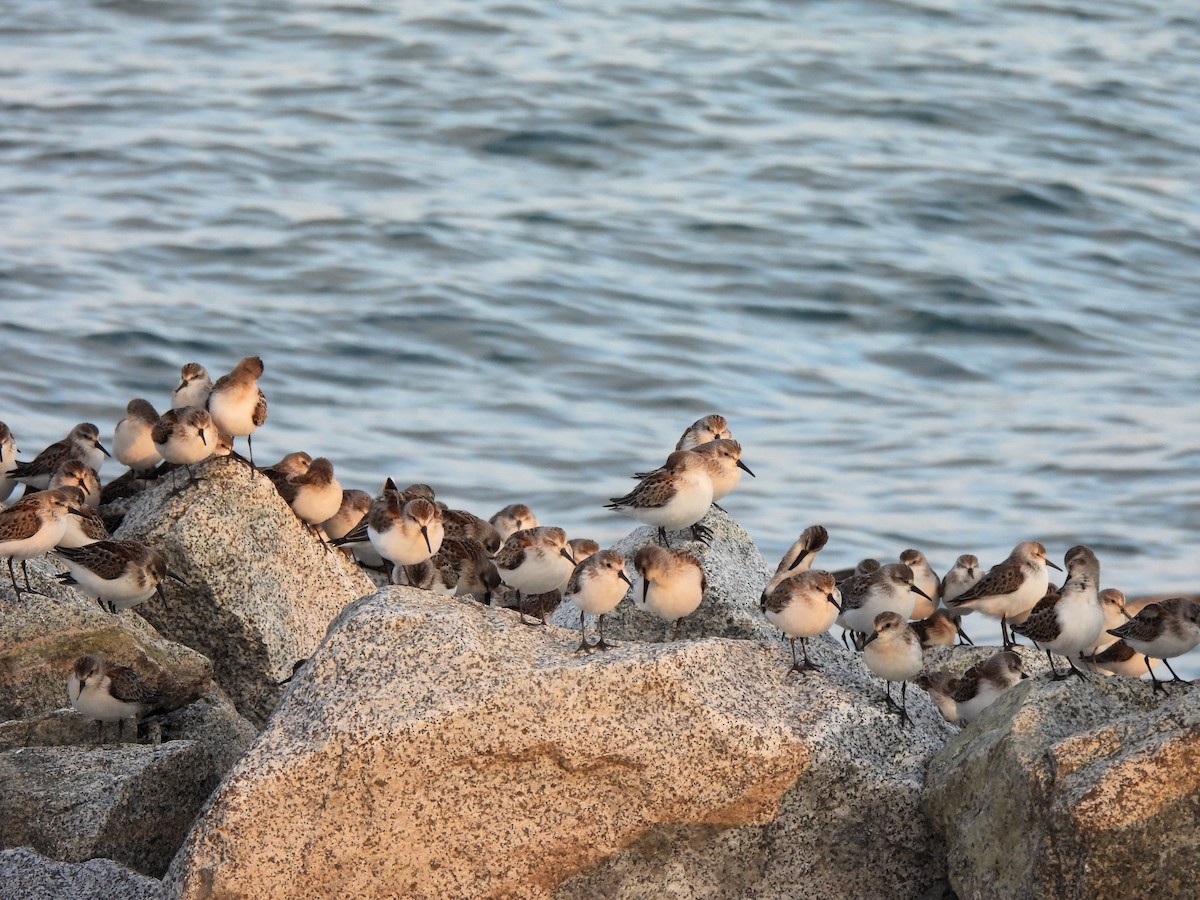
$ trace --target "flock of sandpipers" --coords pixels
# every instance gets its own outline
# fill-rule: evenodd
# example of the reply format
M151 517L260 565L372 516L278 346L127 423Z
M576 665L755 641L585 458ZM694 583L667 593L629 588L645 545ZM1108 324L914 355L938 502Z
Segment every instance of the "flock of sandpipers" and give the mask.
M625 597L672 625L697 610L707 589L703 561L684 546L669 546L671 532L706 544L713 536L700 520L750 472L723 416L709 415L688 426L660 469L638 474L635 488L606 506L657 529L660 542L643 545L630 561L588 539L569 540L563 528L542 526L527 505L514 503L487 519L440 503L429 485L398 486L389 478L378 496L340 487L331 460L297 451L260 470L254 466L250 435L266 421L267 403L258 383L264 368L259 357L247 357L214 382L199 363L183 365L170 410L160 416L146 399L133 399L114 431L113 453L129 471L101 488L98 474L107 453L95 424L82 423L27 462L19 461L12 431L0 422L0 502L21 482L26 495L0 512L0 556L5 557L16 597L40 593L30 583L27 560L49 553L68 569L58 576L114 614L163 593L162 582L174 577L162 552L138 541L113 539L100 505L169 479L178 494L201 482L193 468L215 456L233 456L269 478L285 501L323 544L339 547L390 581L431 590L515 607L522 622L537 625L563 599L580 610L580 652L607 649L602 621ZM962 555L942 579L919 550L906 549L894 563L865 559L853 570L834 573L811 568L830 536L822 525L805 528L761 591L760 610L791 641L792 673L815 670L806 641L839 624L871 671L886 682L886 702L907 722L906 683L914 681L927 690L946 720L965 725L1025 674L1008 632L1023 635L1047 653L1053 678L1086 677L1084 669L1135 676L1149 672L1155 690L1164 690L1152 667L1168 660L1200 646L1200 605L1184 597L1148 604L1132 617L1119 590L1099 588L1099 561L1088 546L1073 547L1064 557L1066 581L1056 588L1046 568L1060 569L1035 540L1018 543L1008 558L986 570L973 555ZM90 654L77 659L67 682L72 706L99 724L141 717L158 701L132 668ZM968 641L960 620L972 611L1000 619L1003 648L960 676L925 668L922 648ZM596 615L597 642L588 642L585 616ZM248 459L233 451L234 438L247 438ZM24 584L18 583L13 561L20 559ZM900 704L892 698L892 682L900 682ZM1060 673L1054 655L1064 656L1068 669Z

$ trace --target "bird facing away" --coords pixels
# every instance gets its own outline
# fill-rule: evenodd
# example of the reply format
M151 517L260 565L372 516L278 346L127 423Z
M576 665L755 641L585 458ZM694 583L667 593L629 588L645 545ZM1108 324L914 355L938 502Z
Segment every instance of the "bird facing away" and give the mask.
M760 600L760 609L771 624L780 629L790 642L793 663L789 673L821 669L810 658L807 652L807 639L822 633L832 626L841 610L841 596L831 572L816 570L806 570L790 575L764 590ZM796 660L795 643L798 637L805 662L801 666Z
M912 723L906 709L906 683L920 673L923 660L920 643L916 633L907 622L907 617L896 612L884 611L876 616L872 633L866 638L863 648L863 658L867 668L877 676L883 678L887 685L886 699L888 707L898 712L902 723ZM901 683L901 705L897 706L891 695L890 686L895 680Z
M232 437L246 436L252 473L254 469L252 446L252 432L265 423L267 415L267 400L258 385L258 379L263 375L264 367L261 358L254 356L242 359L228 374L221 377L214 383L207 400L207 408L218 430Z
M941 581L923 553L917 549L909 548L900 553L899 562L906 565L913 571L914 583L925 595L918 599L909 618L920 620L928 618L938 607L941 596Z
M88 654L77 659L68 680L68 696L72 707L81 714L97 722L97 745L101 742L103 722L118 722L118 738L122 740L125 719L138 719L155 705L159 698L139 677L132 668L111 663L95 655Z
M602 624L604 616L613 611L633 585L625 571L626 561L625 557L613 550L602 550L591 554L577 563L568 581L563 597L573 602L580 611L580 645L578 651L595 649L604 650L610 648L603 638ZM588 613L598 616L597 624L598 640L595 644L589 644L586 638L585 617Z
M1000 618L1004 649L1012 648L1013 644L1007 629L1007 620L1030 611L1045 594L1049 583L1047 566L1061 571L1060 567L1047 560L1045 546L1032 540L1018 544L1004 561L994 566L970 588L946 603L952 610L974 609L987 615Z
M160 416L146 399L136 398L129 401L126 408L126 416L116 425L114 432L113 451L118 462L137 473L145 473L153 468L162 460L152 439L152 431Z

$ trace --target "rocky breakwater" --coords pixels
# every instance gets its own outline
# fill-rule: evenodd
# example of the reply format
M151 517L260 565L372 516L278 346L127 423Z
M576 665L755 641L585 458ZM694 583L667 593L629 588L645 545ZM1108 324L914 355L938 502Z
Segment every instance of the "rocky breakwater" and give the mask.
M0 848L33 848L0 854L0 885L38 881L40 871L56 883L86 885L121 866L80 868L73 876L65 865L103 856L146 875L162 876L212 789L251 742L282 689L278 684L323 638L328 623L346 603L374 588L340 553L327 552L295 518L268 482L234 461L217 460L204 467L204 481L175 494L167 482L133 498L117 537L135 537L166 551L171 570L186 582L167 581L167 597L113 615L55 577L62 569L51 559L29 562L33 585L45 594L14 595L6 580L0 588L0 823ZM138 743L129 729L118 744L115 725L105 725L103 745L97 742L96 724L67 708L66 681L75 660L88 653L132 668L159 699ZM143 884L123 876L112 883L115 897L129 894L116 883ZM106 897L104 889L87 887L86 896Z
M320 642L328 626L346 604L375 590L374 584L343 553L325 548L296 518L266 476L253 476L244 464L230 458L216 458L205 465L203 482L176 495L168 483L143 493L128 510L118 536L137 539L163 550L183 584L171 583L167 602L154 596L136 610L164 635L202 653L213 662L216 678L245 716L260 726L276 704L282 690L280 685Z
M519 625L516 613L400 587L387 588L347 606L290 687L255 744L228 775L173 863L166 884L181 897L652 897L924 896L944 882L944 860L919 809L925 764L951 732L921 692L909 692L915 726L902 728L882 704L883 686L867 674L861 659L825 638L812 643L822 672L789 676L787 644L755 621L752 601L768 576L745 533L733 542L718 536L704 561L711 579L742 598L716 604L703 629L711 635L726 627L756 639L713 637L662 643L660 622L651 641L629 639L635 628L613 628L614 650L577 653L578 629Z
M1029 679L1005 694L972 725L950 740L930 763L924 808L946 845L951 883L959 898L1007 897L1069 900L1111 896L1194 898L1200 869L1200 687L1173 684L1169 695L1154 692L1147 682L1131 678L1096 676L1086 683Z

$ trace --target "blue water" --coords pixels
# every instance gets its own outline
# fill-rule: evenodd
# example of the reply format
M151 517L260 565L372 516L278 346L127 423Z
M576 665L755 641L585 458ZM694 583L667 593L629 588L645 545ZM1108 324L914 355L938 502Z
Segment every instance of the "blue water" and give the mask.
M820 521L833 535L822 562L832 567L919 546L942 571L963 551L994 563L1021 539L1042 539L1055 559L1077 542L1097 549L1104 583L1130 593L1194 591L1200 519L1200 291L1200 9L1192 2L488 2L421 4L12 1L0 18L0 359L0 411L27 456L86 418L109 433L133 395L164 407L182 363L197 359L217 375L251 352L264 357L270 418L254 439L260 461L297 449L331 457L346 485L375 489L385 475L433 484L443 499L486 515L518 499L573 535L615 541L631 524L601 505L630 487L626 475L661 461L687 423L710 411L726 414L754 472L725 503L773 562L804 526Z

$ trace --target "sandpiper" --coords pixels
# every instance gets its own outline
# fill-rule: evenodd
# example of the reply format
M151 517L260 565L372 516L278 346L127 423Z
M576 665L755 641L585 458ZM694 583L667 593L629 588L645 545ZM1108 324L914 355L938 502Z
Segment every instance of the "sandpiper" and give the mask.
M113 451L118 462L137 473L146 473L155 467L162 459L152 439L152 431L160 416L146 399L136 398L129 401L126 408L126 415L116 426L114 430Z
M1075 665L1074 659L1086 650L1090 652L1102 630L1105 617L1099 601L1099 563L1092 549L1081 545L1071 549L1064 558L1068 569L1068 577L1053 601L1038 605L1025 621L1011 626L1013 632L1027 636L1046 652L1050 667L1052 680L1061 680L1072 675L1085 678L1085 673ZM1070 669L1062 674L1055 667L1051 651L1065 655Z
M866 635L873 631L876 618L883 612L894 612L908 619L918 596L929 598L914 583L912 570L904 564L892 563L881 567L861 580L855 580L850 591L842 590L842 612L838 619L839 623L851 631Z
M32 490L43 490L48 488L51 478L62 464L72 459L79 460L98 473L108 452L99 441L99 431L94 424L85 422L76 425L65 439L51 444L29 462L18 461L10 477L27 485Z
M986 659L970 668L960 677L952 694L961 724L966 725L973 721L1006 690L1027 676L1024 672L1020 656L1013 650L999 650Z
M664 639L671 639L677 631L681 619L695 611L700 605L707 586L707 579L700 561L685 550L664 548L651 544L642 547L635 555L633 565L640 579L633 587L634 604L640 610L653 613L666 621L667 628Z
M725 418L717 414L709 414L699 419L685 429L676 445L675 450L690 450L701 444L720 439L733 439Z
M166 557L160 550L135 540L104 540L73 548L57 548L53 554L67 566L69 572L59 576L61 582L75 585L87 596L95 597L102 608L113 614L141 603L156 594L165 602L166 596L161 584L166 577L181 580L169 571Z
M958 684L958 679L950 673L943 670L931 670L920 673L914 680L915 684L926 691L944 719L951 724L959 724L959 715L957 711L957 705L952 696Z
M941 581L923 553L917 549L909 548L900 553L899 562L906 565L912 570L915 584L924 594L918 598L910 615L910 619L923 620L931 616L938 607L941 594Z
M941 583L942 601L945 604L958 597L971 587L984 576L985 572L981 566L977 557L971 554L963 554L957 558L955 564L944 576ZM967 609L959 609L960 616L968 614L973 610Z
M517 531L538 527L540 523L533 511L528 505L521 503L515 503L507 506L496 513L489 519L489 523L498 531L502 543Z
M783 555L772 577L765 587L764 592L769 592L783 580L789 576L810 570L817 555L827 544L829 536L827 529L820 525L813 525L804 529L796 540Z
M138 676L132 668L108 662L97 656L89 654L76 659L68 681L68 694L71 706L79 713L97 722L97 745L101 742L103 722L118 722L118 740L123 739L125 719L138 719L153 707L159 698Z
M1174 681L1184 682L1170 665L1169 659L1188 653L1200 644L1200 604L1187 598L1177 597L1146 605L1131 620L1107 632L1123 640L1129 646L1146 657L1146 666L1151 676L1155 691L1165 691L1163 684L1153 673L1151 659L1161 659L1171 673Z
M206 369L200 363L192 362L181 366L181 382L172 393L172 408L176 409L193 406L198 407L205 407L213 386L213 383Z
M298 518L307 525L325 546L325 541L320 532L320 525L338 512L342 505L343 490L334 473L333 464L327 457L313 459L306 472L291 477L278 487L281 496L289 505Z
M1061 571L1060 567L1047 560L1045 546L1032 540L1017 544L1008 558L994 566L970 588L947 602L947 607L957 612L966 609L974 609L987 615L1000 618L1004 649L1009 649L1013 644L1007 629L1007 619L1019 616L1031 610L1046 593L1048 582L1047 566Z
M161 416L152 431L152 439L160 455L166 462L175 466L183 465L188 474L188 480L183 488L200 481L192 471L191 465L207 460L215 453L217 429L208 411L199 407L185 407L170 410Z
M66 517L77 510L71 494L64 490L47 490L29 494L0 512L0 557L7 557L10 577L14 591L18 597L23 593L42 593L31 588L26 562L51 550L61 540L66 528ZM13 559L21 559L25 588L17 586L13 564Z
M509 536L493 560L502 581L517 592L517 608L523 624L544 624L544 622L526 622L521 595L538 595L553 591L563 582L564 573L574 570L575 562L568 548L566 532L561 528L550 526L539 526L518 531Z
M866 638L863 648L863 659L869 670L886 681L887 689L886 701L889 707L898 711L902 722L912 722L906 711L906 683L917 676L921 671L923 659L920 643L916 633L908 623L906 615L890 611L878 613L874 620L872 632ZM901 705L897 707L890 693L890 684L895 681L901 682Z
M629 493L623 497L611 498L606 507L658 528L663 544L668 547L666 529L677 530L690 527L693 539L705 541L711 538L712 532L700 523L712 503L712 482L703 458L689 451L678 451L671 454L663 468L649 474Z
M207 400L207 408L218 430L232 437L246 436L251 469L254 470L252 443L252 432L265 423L267 415L267 400L258 385L258 380L263 374L264 368L261 358L252 356L243 359L227 374L218 379L213 385Z
M604 616L612 611L624 597L632 584L625 571L626 561L625 557L613 550L603 550L591 554L577 563L569 579L564 592L564 599L571 600L580 611L580 651L595 649L604 650L610 646L604 641L602 627ZM586 638L585 617L588 613L598 616L597 623L598 641L594 644L589 644Z
M790 642L793 663L789 672L821 669L807 655L807 639L821 634L833 625L841 609L841 596L831 573L818 570L805 570L786 577L764 591L760 599L760 609L771 624L780 629ZM800 638L804 661L803 666L797 662L795 648L796 638Z
M925 618L911 623L918 636L923 649L935 646L952 646L959 643L973 643L963 631L957 615L941 607Z

